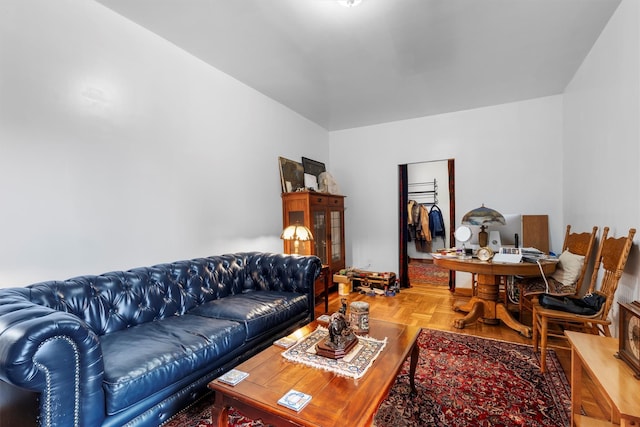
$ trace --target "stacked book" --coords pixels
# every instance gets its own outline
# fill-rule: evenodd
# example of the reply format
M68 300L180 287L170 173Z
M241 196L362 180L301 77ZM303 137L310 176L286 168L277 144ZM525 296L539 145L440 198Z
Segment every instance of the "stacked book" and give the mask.
M545 260L549 257L546 254L536 248L530 247L532 248L521 248L522 258L523 262L536 263L539 261Z

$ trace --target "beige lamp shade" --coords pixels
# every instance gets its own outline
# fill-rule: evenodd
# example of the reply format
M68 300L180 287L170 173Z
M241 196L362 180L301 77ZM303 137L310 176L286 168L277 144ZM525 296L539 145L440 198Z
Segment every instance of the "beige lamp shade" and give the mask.
M297 254L299 253L299 247L301 240L302 242L306 241L313 240L313 236L310 230L306 226L297 224L288 226L284 229L281 235L281 239L286 240L293 241L294 245L294 253Z
M488 235L485 230L488 225L497 224L505 225L506 221L503 215L493 209L485 207L484 204L480 207L472 210L465 214L462 219L462 224L480 226L481 230L478 234L478 242L480 247L487 246L488 240Z
M291 240L304 241L313 240L313 236L310 230L306 226L302 225L290 225L284 229L280 237L284 240Z

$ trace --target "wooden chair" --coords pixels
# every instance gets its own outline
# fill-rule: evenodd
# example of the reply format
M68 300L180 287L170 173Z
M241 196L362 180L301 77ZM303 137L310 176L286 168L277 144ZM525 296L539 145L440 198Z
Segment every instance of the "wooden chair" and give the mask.
M522 322L522 314L526 311L532 312L532 302L534 297L542 293L548 293L558 295L570 295L577 296L581 290L593 249L595 245L595 241L598 227L594 226L591 233L586 232L580 233L571 233L571 225L567 225L562 251L563 252L567 250L573 254L577 255L584 256L584 261L574 288L568 289L552 277L546 278L553 289L547 289L544 278L540 277L523 279L517 282L518 290L518 307L520 315L520 319Z
M536 352L539 344L541 349L540 364L541 373L546 370L546 355L548 336L564 338L564 330L573 330L598 335L611 336L609 328L611 321L607 318L632 245L636 230L631 227L627 237L613 238L608 238L609 227L605 227L596 257L594 268L587 294L598 294L604 296L605 300L599 312L591 316L574 314L569 312L545 308L540 305L537 296L533 301L533 344ZM602 276L599 289L595 289L598 275Z

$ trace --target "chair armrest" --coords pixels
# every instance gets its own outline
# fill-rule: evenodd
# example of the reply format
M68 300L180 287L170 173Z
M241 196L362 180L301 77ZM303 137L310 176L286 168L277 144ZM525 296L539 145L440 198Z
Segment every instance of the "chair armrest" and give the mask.
M40 393L40 425L100 425L105 417L104 395L102 388L104 369L101 348L98 338L81 319L71 314L32 303L29 299L30 292L29 288L0 289L0 380L15 386Z

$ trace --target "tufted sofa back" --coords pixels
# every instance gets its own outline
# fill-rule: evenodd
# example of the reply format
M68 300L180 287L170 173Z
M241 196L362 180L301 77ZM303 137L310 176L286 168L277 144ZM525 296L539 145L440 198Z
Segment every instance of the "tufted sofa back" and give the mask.
M48 281L13 290L22 294L33 303L73 314L81 319L99 336L147 322L184 314L194 307L209 301L230 295L261 290L271 290L307 293L313 286L313 281L320 273L321 263L317 257L303 257L269 253L248 252L188 260L96 275L86 275L62 281ZM307 276L307 282L303 283L304 272L313 268L312 274Z

